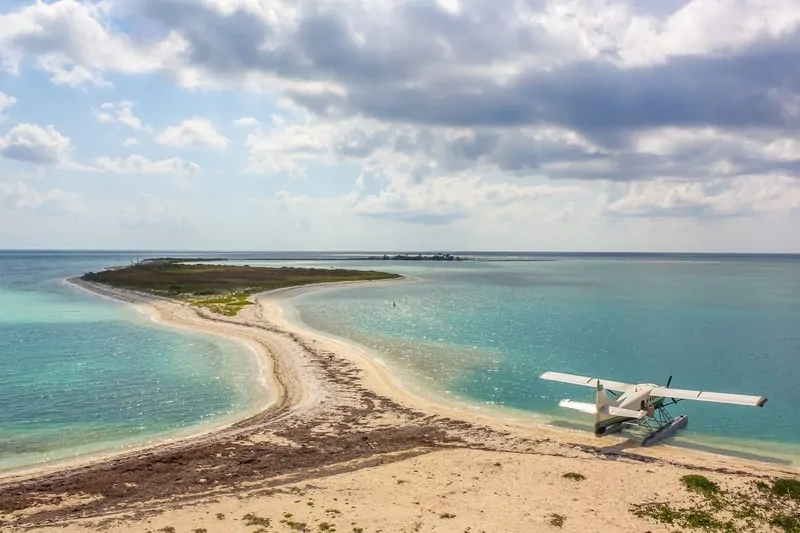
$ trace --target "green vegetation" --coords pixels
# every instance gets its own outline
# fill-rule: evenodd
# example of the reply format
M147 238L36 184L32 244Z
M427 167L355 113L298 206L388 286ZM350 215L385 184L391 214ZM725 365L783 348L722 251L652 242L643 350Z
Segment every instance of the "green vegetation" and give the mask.
M675 526L687 531L694 530L729 533L738 532L762 532L771 527L786 533L800 533L800 502L795 491L800 488L800 483L796 479L786 478L775 479L768 483L759 479L743 487L727 491L720 488L718 484L701 475L688 475L681 478L683 485L691 492L697 494L690 505L678 506L667 503L649 503L634 505L631 510L636 516L649 518L660 523Z
M245 514L242 519L245 521L246 525L250 526L255 525L269 527L271 522L270 518L263 518L258 516L251 513Z
M720 488L716 483L701 475L686 475L681 478L682 482L687 489L692 492L696 492L708 496L716 495L720 493Z
M581 481L586 479L585 476L579 473L572 472L568 472L562 475L562 477L566 479L570 479L576 481Z
M308 532L308 525L304 522L297 522L289 520L281 520L281 523L285 524L288 527L293 530L304 532Z
M789 478L780 478L773 481L772 490L777 496L784 496L796 500L800 500L800 480Z
M372 260L383 260L406 261L461 261L465 258L443 253L435 253L437 254L427 255L419 254L415 255L409 254L401 254L391 255L385 254L382 256L370 256L365 259Z
M231 316L235 315L243 308L252 303L250 296L266 291L309 284L351 281L367 281L399 278L399 275L374 271L283 267L274 268L199 264L184 264L194 259L161 258L137 263L128 266L83 274L82 280L183 300L197 306L204 307L216 313Z

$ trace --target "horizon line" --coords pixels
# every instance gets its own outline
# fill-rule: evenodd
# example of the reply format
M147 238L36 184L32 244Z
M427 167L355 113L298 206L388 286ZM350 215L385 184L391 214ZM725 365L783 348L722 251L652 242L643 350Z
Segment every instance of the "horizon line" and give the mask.
M256 250L182 249L160 248L144 249L105 248L0 248L0 253L7 252L74 252L84 252L99 253L103 252L120 253L198 253L243 254L247 253L258 254L367 254L371 255L390 254L433 254L440 253L457 255L474 254L492 254L561 255L577 254L584 255L689 255L768 256L787 256L800 255L800 251L794 252L690 251L622 251L550 250L424 250L420 249L390 250L316 250L312 249L302 250Z

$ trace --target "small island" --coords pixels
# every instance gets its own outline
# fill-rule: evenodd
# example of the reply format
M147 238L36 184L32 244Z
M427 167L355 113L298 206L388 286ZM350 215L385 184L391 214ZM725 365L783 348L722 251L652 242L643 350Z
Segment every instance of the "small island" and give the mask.
M398 279L401 275L374 271L316 268L231 266L227 265L193 264L202 258L158 258L139 261L128 266L112 268L97 272L88 272L79 278L84 281L181 300L206 308L216 313L231 316L235 315L244 307L252 303L251 296L261 292L310 284Z
M461 261L466 260L466 258L444 253L437 253L431 255L415 254L399 254L393 255L385 254L381 256L370 256L366 258L369 260L385 260L408 261Z

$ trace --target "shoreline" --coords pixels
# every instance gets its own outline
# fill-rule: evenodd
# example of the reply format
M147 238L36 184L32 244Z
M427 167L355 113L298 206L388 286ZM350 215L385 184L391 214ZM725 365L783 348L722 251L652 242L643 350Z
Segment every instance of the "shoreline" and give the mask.
M360 282L349 282L288 288L255 295L255 303L230 318L174 300L102 286L82 287L108 297L150 309L166 324L239 339L257 347L275 391L275 401L252 416L169 443L116 452L105 457L93 457L77 463L55 465L44 470L0 477L0 525L24 528L42 524L73 527L78 511L83 524L115 517L122 521L170 513L188 505L211 505L212 500L236 496L244 487L260 484L272 491L298 483L350 475L384 464L441 454L454 458L465 453L523 454L535 469L558 461L579 460L583 469L598 468L611 458L623 472L642 464L658 469L711 472L732 476L796 475L797 468L669 447L637 448L627 445L624 438L600 438L540 425L522 424L457 409L422 398L398 385L385 366L356 346L292 325L283 318L280 303L305 292ZM89 500L73 501L67 495L90 494ZM120 509L138 509L131 515L119 516ZM391 283L410 281L405 277Z
M616 445L627 442L627 436L609 435L600 439L591 435L591 424L581 428L574 420L498 405L487 406L463 397L452 397L428 383L414 383L419 392L412 390L392 371L391 364L384 362L374 350L353 340L314 328L302 321L292 301L296 297L328 289L336 290L338 283L330 287L314 285L281 289L288 292L281 295L269 293L257 294L257 302L266 308L266 319L294 332L330 343L342 349L342 355L349 355L357 365L367 367L381 376L376 390L397 400L424 411L485 424L508 426L524 431L585 444L597 444ZM655 457L665 456L692 459L711 456L738 461L800 469L800 444L771 441L761 442L710 435L684 436L680 442L666 442L654 447L630 446L640 454ZM758 455L765 447L767 452L777 455ZM286 318L287 310L291 313L292 319ZM409 370L410 377L412 382L414 372Z
M0 470L0 485L11 480L29 478L97 462L112 460L130 453L139 453L154 448L203 437L225 429L246 419L268 410L277 402L274 391L276 387L275 377L267 367L269 356L265 354L263 346L246 337L214 332L164 319L157 308L146 302L148 295L96 285L76 278L64 278L60 280L75 290L82 291L94 297L104 298L123 305L129 305L133 310L142 315L144 321L149 321L166 330L183 330L196 334L208 335L238 344L248 353L245 357L252 358L259 374L255 384L260 389L260 394L244 408L231 413L186 426L156 433L143 435L134 439L124 439L108 441L109 446L96 451L79 452L72 456ZM146 443L137 443L141 440L151 441Z

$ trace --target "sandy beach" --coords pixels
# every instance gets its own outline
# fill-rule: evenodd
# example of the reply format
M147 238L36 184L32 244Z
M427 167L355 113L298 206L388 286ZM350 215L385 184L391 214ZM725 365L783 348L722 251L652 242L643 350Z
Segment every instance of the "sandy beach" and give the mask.
M634 514L634 505L667 501L688 506L699 497L682 487L681 476L702 473L726 491L746 490L755 480L799 475L793 467L661 446L642 449L616 437L596 438L591 435L489 416L452 404L436 403L409 393L365 350L311 331L283 319L282 304L288 298L322 287L310 286L265 294L233 318L171 300L83 283L88 290L136 305L155 321L233 338L248 344L262 361L265 379L264 409L242 420L166 444L0 478L0 531L228 532L281 531L397 532L674 531L676 527ZM566 472L580 474L584 479L565 479Z

